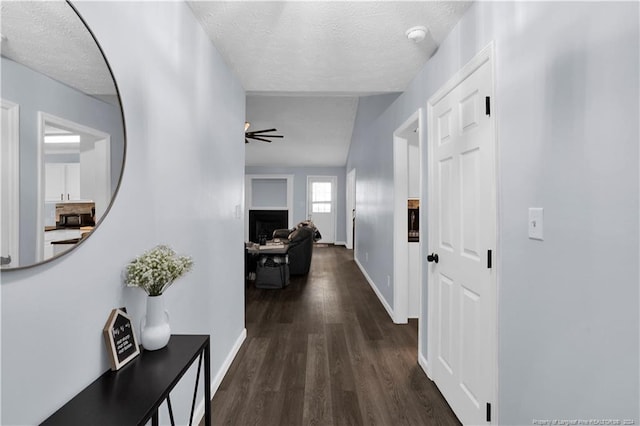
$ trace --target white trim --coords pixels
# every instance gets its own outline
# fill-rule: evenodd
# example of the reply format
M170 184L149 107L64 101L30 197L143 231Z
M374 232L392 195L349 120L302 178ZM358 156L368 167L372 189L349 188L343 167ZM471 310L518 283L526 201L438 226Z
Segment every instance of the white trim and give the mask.
M294 175L290 174L250 174L245 176L245 241L248 241L249 237L249 211L254 209L259 210L288 210L288 225L290 228L294 226L293 219L293 210L294 206L293 197L293 187ZM286 180L287 184L287 206L258 206L254 207L252 204L252 180L271 180Z
M38 112L38 138L36 158L37 168L37 188L36 192L37 196L36 213L36 228L35 232L36 236L36 245L35 262L38 263L44 261L44 224L43 215L45 195L45 178L44 143L44 137L45 129L43 112Z
M428 239L428 209L424 208L426 203L421 202L420 215L419 219L420 227L419 252L418 272L419 276L419 307L418 330L418 351L419 357L424 358L424 364L425 372L429 375L426 355L422 351L423 343L424 339L423 335L427 328L425 323L426 319L423 308L423 300L428 288L427 276L424 275L423 266L424 259L426 259L426 251ZM427 178L427 165L423 160L427 147L427 143L426 120L426 109L420 108L418 118L419 137L418 141L420 154L419 163L419 193L423 201L423 184Z
M493 52L493 42L488 45L466 64L433 95L428 99L428 105L432 106L436 104L447 95L465 79L466 79L485 63L489 61L493 62L494 57Z
M247 331L244 327L237 339L220 368L212 380L210 385L211 393L211 397L213 398L224 378L247 336ZM204 394L195 409L194 414L194 424L200 424L200 423L204 416L205 408Z
M310 219L311 213L311 201L310 180L316 179L321 180L331 180L332 188L331 212L333 224L333 241L326 242L330 244L335 244L335 239L337 235L337 181L338 183L337 176L333 175L307 175L306 192L306 219Z
M492 308L494 315L493 346L494 373L493 407L493 424L500 425L499 408L499 365L498 361L499 335L499 312L498 307L499 301L501 277L501 239L499 238L501 234L501 207L499 202L500 186L501 181L499 178L500 173L498 147L499 143L497 122L498 118L496 103L496 66L495 47L493 41L484 49L489 50L488 54L491 67L491 88L490 109L494 111L493 118L490 123L494 145L494 154L493 197L495 205L495 248L493 258L495 298Z
M494 281L492 286L495 290L494 305L489 308L492 313L494 326L489 335L491 342L493 365L493 371L492 378L493 382L491 399L493 416L491 424L500 424L498 416L499 411L498 388L499 381L498 350L498 289L500 281L499 277L500 255L499 222L500 213L497 193L498 173L499 169L498 160L498 145L496 128L496 118L490 123L494 146L493 200L495 204L495 242L496 246L493 254L494 274ZM496 112L495 103L495 89L496 85L495 66L495 51L493 40L446 82L427 102L427 112L429 135L429 141L433 141L435 129L433 125L433 106L447 95L464 80L486 63L490 63L492 75L490 95L493 106L492 110ZM432 297L428 297L428 329L427 360L433 360L435 355L432 340L435 336L433 312L432 306L435 302ZM434 193L432 176L434 172L427 161L426 171L429 177L428 192L429 198L425 207L427 211L432 207L431 198ZM432 146L429 142L427 146L428 151L427 156L431 159ZM433 372L428 367L427 373L431 378ZM427 289L428 294L432 291L428 282Z
M401 135L415 126L420 126L419 117L422 109L418 109L400 126L393 132L393 160L394 190L393 215L394 219L393 256L393 275L394 309L397 323L408 323L409 287L409 248L407 238L407 201L409 197L408 185L409 181L408 162L408 140Z
M102 148L104 162L100 164L103 168L103 182L104 186L102 190L105 197L101 200L94 196L94 200L96 203L96 219L97 223L100 223L108 210L114 195L114 192L111 185L111 136L107 134L107 136L94 142L94 152L97 152L99 148Z
M257 207L250 209L253 210L270 210L283 211L288 210L287 208L279 206L264 206L262 207Z
M19 244L20 214L20 189L19 180L20 166L19 159L20 135L19 124L20 108L18 104L2 99L1 102L1 108L7 110L8 118L9 145L7 147L7 152L9 159L9 171L8 194L3 194L3 201L8 203L12 207L8 214L8 221L11 225L9 235L9 249L12 260L11 267L15 267L20 265L19 260L20 244ZM8 253L0 253L3 256Z
M393 322L396 323L394 316L393 310L384 298L380 291L378 289L374 282L368 274L357 258L354 258L354 261L369 284L385 309Z
M346 248L347 244L345 241L337 241L334 244L334 245L345 246Z
M418 363L429 379L430 380L432 380L430 374L429 365L427 360L422 353L418 352Z
M408 146L408 140L397 136L399 129L393 135L393 173L394 177L393 214L393 278L394 310L396 314L396 319L401 323L408 323L408 288L409 284L408 267L409 250L407 239L407 218L406 214L407 208L408 188L407 154Z

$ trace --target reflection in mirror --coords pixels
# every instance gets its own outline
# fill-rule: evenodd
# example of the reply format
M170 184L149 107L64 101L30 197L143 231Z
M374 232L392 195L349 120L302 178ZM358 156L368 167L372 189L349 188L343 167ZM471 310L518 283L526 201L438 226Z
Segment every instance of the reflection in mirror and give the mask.
M124 160L125 145L124 124L116 86L103 55L88 29L72 7L65 1L42 2L1 2L1 96L2 124L0 157L2 201L0 205L0 262L2 270L28 267L53 258L74 248L93 232L108 211L119 184Z

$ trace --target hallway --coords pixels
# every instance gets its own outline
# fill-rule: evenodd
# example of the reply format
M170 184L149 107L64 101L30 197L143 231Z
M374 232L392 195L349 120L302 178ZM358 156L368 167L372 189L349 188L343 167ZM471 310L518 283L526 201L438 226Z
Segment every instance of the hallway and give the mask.
M310 274L305 277L292 277L290 285L282 290L258 290L251 283L246 290L246 318L247 338L214 397L212 404L213 424L218 425L392 425L458 425L457 419L435 386L426 376L417 363L417 321L395 326L353 260L353 252L341 247L315 247Z

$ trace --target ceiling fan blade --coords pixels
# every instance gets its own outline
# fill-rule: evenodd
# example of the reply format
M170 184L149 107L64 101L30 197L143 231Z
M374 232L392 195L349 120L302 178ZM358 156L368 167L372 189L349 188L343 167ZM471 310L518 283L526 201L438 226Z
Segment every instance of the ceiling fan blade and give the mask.
M262 134L255 132L246 132L245 135L247 137L257 136L264 137L271 137L282 138L285 136L277 135Z
M267 138L285 138L281 135L271 135L266 133L278 131L275 127L270 129L266 129L253 131L245 131L245 143L249 143L248 139L250 139L270 143L273 142Z
M265 138L284 138L284 136L280 135L264 135L260 134L260 135L247 134L246 137L252 138L257 136Z
M257 140L270 143L273 141L266 139L260 137L252 136L247 136L251 139Z
M252 133L256 134L268 132L277 131L277 129L273 128L271 129L258 130L249 132L247 133Z

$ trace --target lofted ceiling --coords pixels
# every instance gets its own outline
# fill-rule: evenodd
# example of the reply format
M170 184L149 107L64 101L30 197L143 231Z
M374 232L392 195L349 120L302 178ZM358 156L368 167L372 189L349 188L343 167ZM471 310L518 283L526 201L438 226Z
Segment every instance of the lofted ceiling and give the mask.
M470 2L447 1L190 1L189 5L216 47L240 79L247 93L246 117L254 130L275 127L285 138L271 143L251 142L246 145L246 164L280 166L345 165L359 96L403 91L434 52L469 6ZM427 38L417 44L406 37L406 30L416 25L428 28Z
M278 134L284 135L285 139L276 139L272 143L254 142L247 143L247 158L251 155L252 162L248 165L259 166L287 165L292 166L344 166L349 145L344 142L350 140L357 108L358 98L343 96L271 96L255 95L247 97L246 111L251 124L250 130L268 129L274 127L278 129Z

